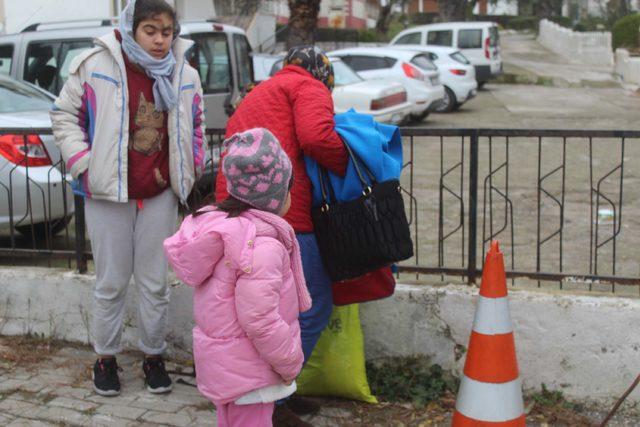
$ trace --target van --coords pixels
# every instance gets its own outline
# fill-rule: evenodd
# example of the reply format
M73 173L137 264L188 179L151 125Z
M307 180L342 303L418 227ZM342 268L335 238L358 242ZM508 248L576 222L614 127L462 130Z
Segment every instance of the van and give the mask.
M117 26L117 19L108 19L56 22L30 25L20 33L0 36L0 73L14 78L32 83L57 96L67 79L70 63L78 54L92 47L94 39L114 30ZM251 58L251 48L245 33L242 29L212 21L181 21L181 37L194 40L195 46L190 52L189 61L199 72L203 87L206 116L206 127L211 128L224 128L229 115L233 112L233 107L254 82L253 66Z
M467 57L474 67L476 72L476 79L480 88L489 80L502 73L502 60L500 50L500 43L497 23L491 22L447 22L413 27L403 31L393 38L389 45L428 45L454 47L458 49Z

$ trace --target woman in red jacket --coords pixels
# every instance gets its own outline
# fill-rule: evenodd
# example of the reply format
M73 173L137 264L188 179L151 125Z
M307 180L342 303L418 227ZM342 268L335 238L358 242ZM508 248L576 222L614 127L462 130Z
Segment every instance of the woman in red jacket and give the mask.
M228 122L226 133L227 138L238 132L254 128L267 128L275 135L290 158L293 165L294 184L291 193L291 209L285 218L293 227L300 245L306 282L313 301L312 309L300 315L301 336L305 362L309 358L323 330L328 323L332 308L331 282L323 266L315 237L311 217L312 198L311 185L305 169L304 156L312 157L321 165L333 172L343 175L347 164L347 154L341 139L335 131L334 108L331 93L334 83L333 67L327 56L317 47L308 45L292 48L285 57L284 68L270 79L261 83L247 95ZM310 407L309 403L298 398L289 400L287 405L299 414L306 413L319 409ZM226 184L223 174L218 173L216 185L216 200L221 201L227 197ZM274 415L277 426L279 417L291 419L294 415L281 404L276 410Z

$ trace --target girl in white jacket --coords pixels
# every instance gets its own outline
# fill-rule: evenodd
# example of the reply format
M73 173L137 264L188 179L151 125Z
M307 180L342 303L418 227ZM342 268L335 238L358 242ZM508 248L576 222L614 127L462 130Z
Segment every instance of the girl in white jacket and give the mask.
M70 75L51 111L54 135L68 169L74 178L74 192L85 197L85 213L97 275L91 326L93 346L98 356L94 366L94 389L101 395L118 395L120 387L115 356L120 350L127 286L133 274L138 290L138 313L139 347L145 354L143 369L148 390L154 393L169 392L172 384L163 364L169 292L166 276L167 266L161 243L175 231L179 200L184 203L204 165L204 126L202 92L199 74L185 60L193 42L178 38L179 26L175 11L163 0L131 0L120 17L119 29L96 40L96 47L77 56L69 68Z

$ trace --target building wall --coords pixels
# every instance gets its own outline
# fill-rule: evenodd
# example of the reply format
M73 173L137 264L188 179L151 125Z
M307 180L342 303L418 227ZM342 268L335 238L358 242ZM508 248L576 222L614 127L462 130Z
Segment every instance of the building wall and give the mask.
M474 15L507 15L514 16L518 15L518 4L517 0L500 0L495 3L487 0L483 2L478 2L475 6L473 11ZM480 3L484 3L484 7L486 8L486 13L483 13L483 5Z
M437 0L413 0L409 3L408 10L410 14L420 13L420 3L422 3L422 13L438 13L439 11L438 4Z

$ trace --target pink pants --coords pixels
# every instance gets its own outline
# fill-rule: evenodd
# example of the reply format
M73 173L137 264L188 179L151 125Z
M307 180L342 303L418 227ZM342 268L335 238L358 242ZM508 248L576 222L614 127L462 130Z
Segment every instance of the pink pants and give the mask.
M222 405L216 405L217 423L217 427L271 427L274 408L274 402L268 403L245 405L237 405L234 403L230 403Z

